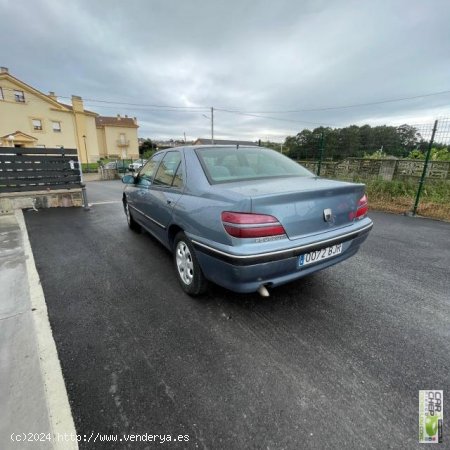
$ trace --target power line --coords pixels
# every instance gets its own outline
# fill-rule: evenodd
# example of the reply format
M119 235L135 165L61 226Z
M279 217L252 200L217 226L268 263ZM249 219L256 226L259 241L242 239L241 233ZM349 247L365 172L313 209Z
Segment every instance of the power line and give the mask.
M83 102L92 103L102 103L116 105L121 105L138 107L153 108L164 108L167 110L195 110L200 112L206 110L210 111L210 107L198 106L182 106L162 105L148 104L127 102L123 102L108 100L97 99L85 98L83 96ZM2 88L3 91L9 91L13 92L16 91L20 91L20 89L15 89L3 87ZM56 95L57 98L66 99L72 99L72 97L70 96ZM42 94L48 96L48 94Z
M150 107L125 107L127 106L121 108L121 110L129 111L128 110L134 111L157 112L168 112L183 113L187 113L202 114L203 110L190 110L168 109L161 108L157 109L150 109ZM98 109L113 109L117 111L117 106L107 106L99 105L89 102L88 101L86 107L90 108L92 107ZM203 111L208 111L206 109Z
M261 118L280 121L295 123L302 123L312 125L320 125L333 127L335 125L323 123L317 122L312 122L300 120L286 119L261 115L257 114L238 111L234 110L230 110L218 108L215 108L215 110L223 112L241 115L246 116Z
M148 108L146 107L159 108L166 108L169 110L179 110L177 109L184 110L182 109L191 110L198 110L196 111L210 110L210 107L190 106L176 106L164 105L144 104L136 103L120 102L103 100L84 98L83 99L84 102L95 103L101 103L119 105L132 106L143 107ZM63 98L68 98L70 97L57 96Z
M248 113L265 114L279 114L292 113L305 112L324 111L331 110L344 109L367 106L389 103L411 100L421 98L434 96L441 95L450 94L450 90L445 90L443 91L407 97L398 98L364 103L336 106L332 106L316 108L312 108L293 110L264 111L248 111ZM241 111L236 111L236 110L232 112L243 112Z
M120 105L125 110L139 110L149 112L163 112L190 113L199 114L203 112L211 111L210 107L179 107L146 104L119 102L83 98L83 103L87 108L110 109L117 109L115 105ZM333 125L316 122L312 122L288 119L266 116L238 111L218 108L214 108L215 110L240 115L266 119L294 123L298 124L301 123L315 125L333 126ZM57 99L70 99L71 97L57 95ZM16 89L4 88L4 90L13 91ZM27 102L37 102L32 99L27 99ZM66 104L58 101L62 106Z
M315 112L332 110L347 109L368 106L405 101L434 96L450 94L450 89L442 91L406 97L396 98L370 102L346 105L299 109L295 110L254 111L247 111L239 109L233 110L217 108L216 109L226 112L230 112L245 114L285 114L303 112ZM112 104L160 108L183 109L209 110L211 107L197 106L180 106L158 105L121 102L110 101L97 99L83 99L84 101L89 102L105 103ZM68 97L60 96L60 98L72 98Z
M357 104L338 106L331 106L327 107L292 110L264 111L246 111L234 109L214 108L218 111L245 116L297 124L318 125L330 127L335 127L335 125L325 123L283 118L264 115L261 114L282 114L306 112L334 110L350 108L404 101L433 96L449 94L450 90L446 90L437 92L406 97ZM210 111L211 107L199 106L185 106L159 105L142 103L122 102L110 100L83 98L84 102L100 109L114 109L117 107L111 105L119 105L126 109L137 109L152 112L202 113L206 111ZM2 91L16 91L17 89L3 87ZM73 97L57 95L56 98L69 99Z
M232 110L228 109L214 108L225 112L247 114L285 114L303 112L312 112L345 109L368 106L405 101L434 96L450 94L450 90L445 90L436 92L417 95L413 96L388 99L378 101L345 105L298 109L294 110L251 111L247 111L240 109ZM116 101L99 99L83 98L83 101L93 103L102 103L116 105L123 105L143 107L161 108L165 108L169 110L196 110L200 111L205 110L210 110L210 107L204 106L200 106L162 105ZM57 98L71 99L71 97L67 96L58 95ZM2 88L3 90L14 91L14 89L6 88Z

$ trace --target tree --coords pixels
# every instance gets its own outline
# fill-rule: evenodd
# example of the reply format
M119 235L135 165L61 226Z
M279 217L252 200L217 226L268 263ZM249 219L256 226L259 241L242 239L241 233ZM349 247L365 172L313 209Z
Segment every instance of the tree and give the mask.
M416 128L406 124L397 127L397 134L399 135L400 143L405 152L404 156L417 147L417 143L419 142L419 138L421 137Z
M149 138L146 139L140 143L139 148L139 154L141 155L150 151L150 152L154 152L156 148L156 146L152 143L151 139L147 139Z
M359 127L355 125L351 125L351 126L341 129L339 135L342 156L362 156L363 151L362 151L359 132Z
M428 144L422 138L417 129L409 125L405 124L398 127L384 125L372 127L368 124L361 126L353 125L341 128L318 127L313 130L305 129L301 131L295 136L288 136L284 144L288 154L293 158L300 159L319 159L321 145L324 145L324 158L344 159L350 157L359 157L376 152L387 156L406 157L414 148L425 152ZM436 143L436 148L441 148L445 146ZM322 135L324 139L322 144Z
M289 156L295 159L308 159L315 158L317 154L319 147L319 136L315 132L316 130L312 131L307 129L304 129L294 137L290 137L286 138L285 143L285 147Z
M263 147L270 148L279 152L281 152L281 144L275 142L267 141L263 141L259 144Z

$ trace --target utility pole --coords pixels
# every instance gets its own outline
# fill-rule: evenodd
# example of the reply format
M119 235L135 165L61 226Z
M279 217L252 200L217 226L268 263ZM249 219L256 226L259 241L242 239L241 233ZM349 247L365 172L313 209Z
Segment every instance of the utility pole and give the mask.
M211 107L211 144L214 145L214 109L215 108Z
M86 135L84 135L82 136L84 143L86 158L86 172L89 172L89 165L87 149L86 140Z

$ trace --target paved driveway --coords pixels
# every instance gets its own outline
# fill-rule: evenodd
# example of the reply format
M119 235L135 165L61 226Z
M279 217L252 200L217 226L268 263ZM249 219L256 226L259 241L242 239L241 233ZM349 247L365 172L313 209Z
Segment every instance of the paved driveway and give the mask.
M147 234L138 235L128 230L120 203L94 205L89 213L79 209L55 209L24 214L47 303L78 432L173 434L189 434L190 442L179 447L200 448L418 448L418 389L444 389L444 398L449 396L450 350L450 224L372 212L375 227L359 254L346 262L273 291L267 300L256 295L238 295L213 286L205 297L192 300L178 288L170 254ZM120 182L88 183L90 202L120 201ZM81 448L98 448L102 446L82 443ZM444 442L450 442L450 437L444 426ZM144 444L134 444L129 448L144 448Z

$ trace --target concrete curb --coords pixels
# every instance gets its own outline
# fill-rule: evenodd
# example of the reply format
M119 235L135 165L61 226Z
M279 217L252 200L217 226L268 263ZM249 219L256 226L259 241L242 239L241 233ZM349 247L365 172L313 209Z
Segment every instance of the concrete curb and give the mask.
M58 356L50 325L45 299L36 267L22 211L16 210L15 215L22 233L31 304L34 310L33 314L41 371L43 380L48 413L53 437L53 448L57 450L77 450L76 432ZM60 438L65 435L72 435L75 441Z

